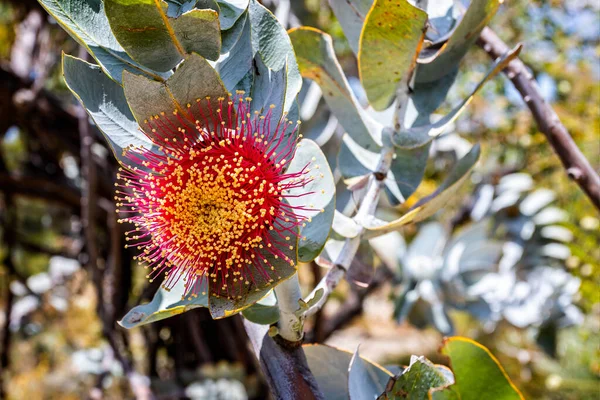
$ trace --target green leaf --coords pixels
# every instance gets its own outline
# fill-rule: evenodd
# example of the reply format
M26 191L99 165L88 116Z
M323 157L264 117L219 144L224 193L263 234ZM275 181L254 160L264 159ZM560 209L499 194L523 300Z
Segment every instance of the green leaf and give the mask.
M288 200L291 205L297 207L305 207L310 210L296 210L297 215L308 218L300 228L300 238L298 248L298 259L302 262L309 262L316 258L322 250L329 236L335 212L335 184L333 175L325 156L317 144L310 139L303 139L298 145L293 159L290 164L286 173L298 173L308 166L309 172L305 177L311 180L302 187L290 189L289 194L296 197L289 197Z
M208 296L206 290L206 279L196 297L185 293L185 283L182 277L177 282L172 289L168 290L162 287L156 292L151 302L143 305L139 305L130 310L118 323L125 328L129 329L174 316L195 308L208 307Z
M408 149L397 148L395 151L395 156L392 162L390 170L384 182L385 186L385 191L391 203L396 205L404 202L409 196L413 194L421 182L424 174L429 152L429 146L426 145L420 148ZM350 179L370 174L376 170L379 157L379 154L365 149L357 144L349 135L343 135L342 142L338 158L338 167L348 184Z
M418 400L424 400L428 398L428 393L430 389L445 386L454 383L452 373L444 366L433 364L423 356L420 357L412 356L410 365L399 375L391 379L385 391L377 400L399 400L403 399ZM477 394L481 395L482 391Z
M116 158L122 162L126 160L122 155L123 149L131 145L152 148L152 142L139 128L128 106L122 87L103 73L100 67L71 56L63 54L62 63L65 81L68 87L82 104L95 123L106 138Z
M213 109L218 109L218 97L227 97L228 93L215 70L209 65L207 61L197 54L193 54L188 56L171 77L165 82L159 82L148 79L143 76L135 75L125 72L123 78L124 90L127 100L135 118L142 127L146 126L146 122L150 117L164 113L167 118L172 118L176 126L181 125L171 113L175 110L184 110L188 104L196 104L196 99L203 99L210 95ZM202 101L202 107L206 107ZM210 115L206 111L204 115Z
M435 81L452 71L455 66L458 65L469 49L476 41L481 31L489 21L495 14L502 0L480 0L478 1L471 1L470 5L460 22L446 43L438 50L433 55L426 51L419 59L415 79L416 82L430 82Z
M352 400L373 399L384 391L388 382L392 376L392 374L378 366L370 363L360 357L359 353L359 349L357 349L351 360L349 368L349 398Z
M469 173L478 161L480 153L480 146L477 144L461 159L456 164L446 179L438 189L430 195L422 199L407 213L398 219L384 224L380 224L373 226L365 227L373 233L366 235L370 238L394 231L407 224L421 221L431 216L440 209L447 205L455 196L458 190L469 176Z
M355 55L359 55L359 41L364 21L373 3L373 0L347 0L343 1L335 0L329 0L329 4L332 9L342 28L350 46Z
M277 305L276 297L272 291L266 296L266 297L242 311L242 315L249 321L263 325L270 325L276 323L280 317L279 308Z
M331 37L323 32L313 28L303 27L290 30L290 37L293 43L302 76L312 80L318 84L328 105L340 123L356 143L368 150L378 151L381 145L381 134L382 126L370 118L358 103L335 55Z
M484 392L487 398L501 400L524 400L523 396L510 379L496 358L492 355L488 349L473 340L461 337L452 337L445 340L441 352L449 357L456 381L454 385L430 392L430 398L436 400L448 400L452 399L471 400L479 400Z
M323 393L325 399L330 400L348 400L350 395L349 390L349 369L352 358L352 353L332 347L324 345L312 345L303 345L303 349L310 369L318 383L319 387ZM384 373L391 377L391 374L382 367L367 360L361 359L367 364L370 371L378 371L377 374Z
M375 110L384 110L390 105L395 95L396 90L401 81L406 83L415 65L419 49L423 41L427 14L422 10L413 6L406 0L375 0L365 20L360 39L358 58L358 66L360 79L370 103Z
M123 70L127 70L138 74L144 73L158 80L165 79L171 74L157 73L134 62L117 41L110 29L103 5L102 0L38 0L43 8L77 41L86 48L98 63L104 72L117 82L121 82Z
M284 28L270 11L255 0L250 0L248 9L251 28L251 34L253 51L260 55L265 65L270 69L276 71L280 71L287 63L287 72L286 95L284 109L286 112L291 110L302 85L302 80L290 38Z
M290 241L285 243L290 245L282 246L279 249L292 263L274 255L265 248L259 250L259 254L256 258L262 272L253 264L249 264L246 270L253 279L247 281L242 294L234 298L230 297L228 292L222 289L223 285L221 274L217 274L216 280L211 280L209 294L209 309L214 320L230 316L242 311L264 298L273 288L283 281L289 278L297 272L297 238L295 232L290 232ZM282 219L278 219L282 226L290 230L294 229L293 221L287 222ZM274 230L269 231L275 241L282 240ZM264 276L264 271L268 272L268 277Z
M485 76L466 99L448 114L433 124L408 128L400 131L399 134L393 137L394 144L400 147L407 148L421 147L430 142L436 137L443 133L456 119L460 114L472 100L481 87L508 66L509 63L518 56L522 46L520 44L510 52L497 60Z
M211 9L200 10L196 9L187 12L176 18L167 17L167 3L161 0L105 0L105 10L112 30L118 41L132 58L144 65L159 71L168 71L173 68L188 54L197 53L211 60L216 60L220 55L221 37L219 24L218 13Z

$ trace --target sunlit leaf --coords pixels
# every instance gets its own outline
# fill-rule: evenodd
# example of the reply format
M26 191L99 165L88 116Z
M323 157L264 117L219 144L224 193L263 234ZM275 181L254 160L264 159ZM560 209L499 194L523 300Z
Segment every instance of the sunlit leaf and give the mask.
M446 388L442 388L431 391L430 395L432 400L447 400L451 399L472 400L480 400L483 393L491 399L505 400L518 399L525 399L512 382L496 358L484 346L469 339L460 337L453 337L446 339L442 348L442 353L450 357L451 365L455 378L456 383Z
M378 400L399 400L403 399L420 400L428 399L428 393L430 389L445 386L454 383L454 380L451 371L446 367L439 365L435 365L428 360L424 356L419 357L413 356L409 366L400 375L393 377L388 385L386 390L382 395L378 397Z
M316 143L308 139L303 139L298 145L296 153L287 170L288 174L299 172L307 167L310 171L306 177L310 180L303 187L290 189L290 195L297 197L289 197L288 200L292 206L306 208L306 210L297 210L295 214L309 218L300 228L300 236L298 248L298 259L302 262L308 262L317 257L323 248L331 230L335 209L335 184L333 175L324 154Z
M375 0L366 18L362 31L359 45L358 64L360 79L365 90L370 103L375 110L383 110L391 104L400 81L408 82L408 77L415 65L419 49L424 39L425 25L428 15L422 10L413 6L405 0Z
M217 12L211 9L193 9L173 19L167 15L167 3L161 0L105 0L105 9L112 31L127 53L134 59L144 65L159 71L168 71L174 67L188 54L197 53L208 59L215 60L219 57L221 42L221 36L218 16Z
M196 308L208 306L207 282L205 280L198 293L194 295L185 292L185 282L181 277L171 289L166 289L162 287L156 292L151 302L146 304L136 306L127 313L119 323L122 326L128 329L171 317Z
M377 151L381 144L381 126L370 118L364 110L359 105L339 64L333 48L331 37L323 32L313 28L303 27L290 30L290 37L293 43L300 70L303 76L316 82L320 87L327 104L346 131L356 143L368 150Z
M139 74L144 73L158 80L167 78L170 74L157 73L136 63L124 50L118 42L111 30L105 13L103 4L101 0L39 0L41 4L72 37L85 47L96 60L104 72L117 82L121 82L123 70L127 70Z
M192 54L181 64L173 75L165 82L159 82L148 79L143 76L135 75L125 72L123 79L125 95L135 118L142 127L146 126L146 121L152 117L164 113L166 118L173 118L177 127L179 123L172 114L175 110L181 111L186 109L188 104L197 106L196 100L210 96L213 109L219 108L218 97L226 97L228 93L215 70L209 65L207 61L197 54ZM201 102L203 108L206 102ZM207 111L205 115L209 115Z

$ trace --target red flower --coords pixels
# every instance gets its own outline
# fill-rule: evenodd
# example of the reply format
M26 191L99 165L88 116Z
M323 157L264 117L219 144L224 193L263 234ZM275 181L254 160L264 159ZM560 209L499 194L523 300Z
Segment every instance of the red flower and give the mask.
M294 266L295 260L284 254L284 248L295 249L298 227L306 219L297 215L300 208L290 206L286 201L289 189L303 186L307 181L308 166L298 173L286 174L286 169L296 150L297 126L283 118L272 124L270 110L263 116L257 112L251 113L251 98L242 98L243 91L233 99L219 98L219 109L212 108L210 98L197 100L195 104L166 115L162 113L151 118L142 129L160 151L129 147L124 154L132 163L120 170L116 199L119 212L126 216L118 222L134 223L135 230L130 231L127 238L143 252L136 258L152 271L147 276L151 279L164 272L163 286L169 290L180 278L186 280L186 294L196 295L206 279L212 294L238 299L257 281L274 282L280 278L276 263L285 262Z

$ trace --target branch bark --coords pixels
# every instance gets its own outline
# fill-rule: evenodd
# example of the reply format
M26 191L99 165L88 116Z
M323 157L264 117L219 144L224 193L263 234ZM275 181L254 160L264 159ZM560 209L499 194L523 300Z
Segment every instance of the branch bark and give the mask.
M544 134L563 164L569 177L576 182L589 198L597 209L600 210L600 177L579 149L556 113L544 99L541 94L535 79L521 60L517 58L510 63L504 72L512 82L523 98L537 123L539 130ZM478 44L492 59L496 59L509 51L509 47L487 26L482 32L478 40Z
M247 333L264 375L275 399L296 400L326 400L319 388L317 383L308 366L303 350L299 343L289 346L287 342L281 345L268 335L269 326L259 325L244 319L244 327Z

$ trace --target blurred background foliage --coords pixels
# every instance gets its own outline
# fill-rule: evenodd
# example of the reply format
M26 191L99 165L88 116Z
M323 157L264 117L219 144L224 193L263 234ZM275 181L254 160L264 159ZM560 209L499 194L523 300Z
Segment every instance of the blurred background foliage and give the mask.
M437 157L430 158L424 182L400 210L405 210L440 184L454 158L452 150L459 149L463 139L482 144L481 164L455 201L438 214L440 221L460 226L460 214L482 182L496 184L503 174L523 171L532 176L536 188L548 188L556 193L555 205L567 211L568 219L561 224L574 234L569 244L570 254L563 265L582 282L574 302L586 315L581 325L558 330L555 358L543 351L530 328L520 329L502 321L491 332L465 312L450 311L456 333L477 339L493 351L528 399L592 399L598 397L600 383L600 222L598 213L577 186L568 179L561 164L512 85L503 75L487 84L455 124L455 135L433 147ZM0 260L0 326L11 330L10 368L0 372L8 381L8 398L73 399L98 396L101 387L105 398L128 398L131 394L121 364L104 338L105 326L97 314L96 292L89 272L81 267L85 260L77 259L83 247L77 204L10 194L2 180L0 186L3 196ZM595 169L600 170L600 3L596 0L540 0L527 2L506 1L490 25L508 44L524 43L521 59L531 67L544 94ZM242 339L237 338L236 322L215 323L199 310L122 336L135 370L151 377L155 386L167 398L262 398L265 389ZM362 296L343 282L323 311L311 322L315 332L311 338L352 350L362 342L361 355L382 363L407 363L411 354L423 354L433 361L444 362L436 352L442 335L430 327L421 331L407 323L399 325L393 320L394 285L382 284ZM61 51L76 53L78 46L53 22L39 32L40 45L30 49L17 46L20 31L29 20L33 2L0 0L0 67L15 72L15 50L35 52L33 65L24 67L23 81L32 82L37 94L44 90L70 110L74 103L63 82L58 61ZM44 154L45 146L24 121L12 120L0 109L0 132L3 175L32 177L43 175L68 194L80 185L77 148L62 151L57 159ZM289 23L314 26L331 34L341 64L348 77L357 77L355 58L325 0L295 0L290 3L296 19ZM442 111L449 110L463 99L483 76L489 63L486 53L475 48L470 51ZM147 297L144 271L134 266L128 271L130 292L120 301L125 304ZM323 326L335 324L333 316L358 296L362 306L333 330ZM184 335L189 323L201 325L207 344L199 344ZM317 282L323 271L314 265L301 268L303 282ZM0 96L14 95L8 75L3 72ZM98 232L99 249L107 248L111 239L106 228ZM416 235L418 226L408 226L402 233L408 243ZM9 320L3 311L8 301L14 302ZM7 112L9 99L0 99L0 106ZM98 156L106 158L105 148L97 146ZM188 357L190 347L203 356ZM362 252L363 258L373 261L372 255ZM102 283L110 293L111 282Z

